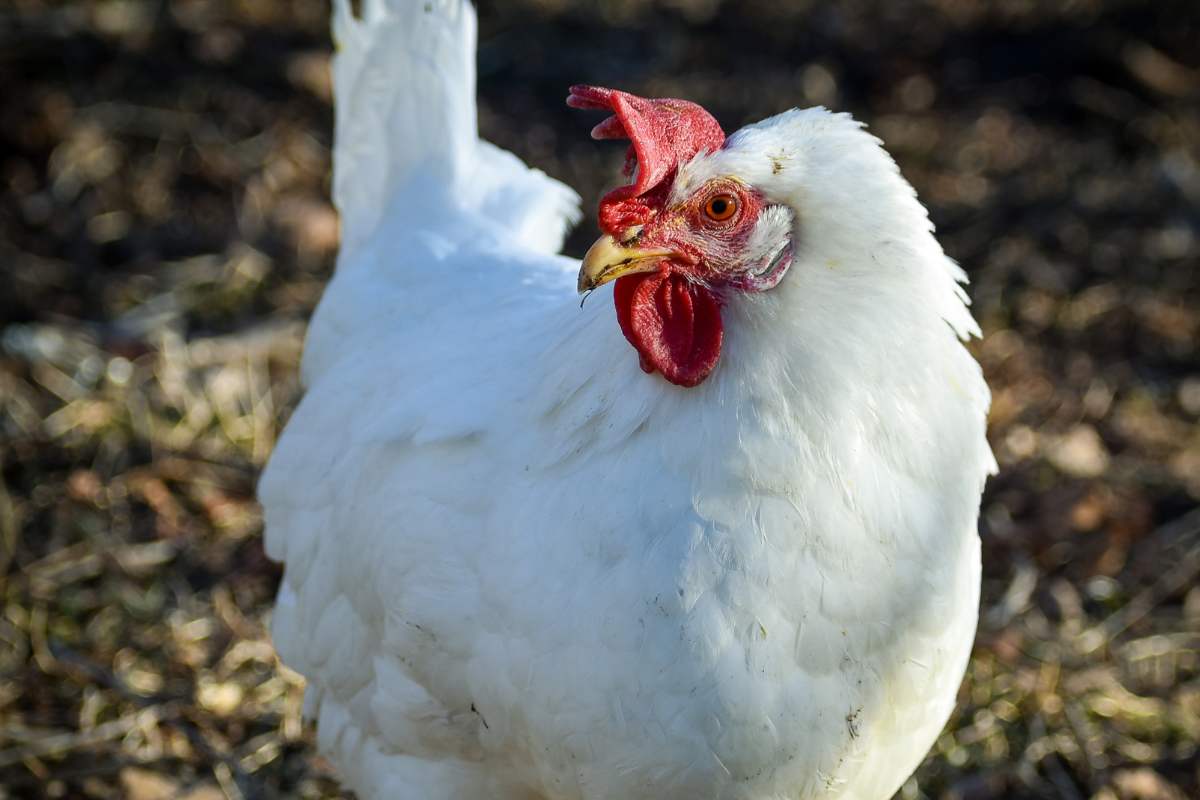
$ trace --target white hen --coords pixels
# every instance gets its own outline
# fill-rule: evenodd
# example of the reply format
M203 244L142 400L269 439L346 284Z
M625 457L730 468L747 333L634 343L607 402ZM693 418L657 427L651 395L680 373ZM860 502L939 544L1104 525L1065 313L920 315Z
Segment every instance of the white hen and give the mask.
M941 252L922 207L878 142L849 117L819 109L785 112L728 138L698 106L577 87L571 104L616 112L595 134L633 138L636 182L605 197L600 218L607 233L581 264L555 254L577 212L575 193L476 137L473 10L461 0L368 0L359 19L342 0L335 11L337 123L335 199L343 215L344 243L338 270L312 322L302 371L307 390L261 483L268 554L287 563L273 630L283 660L307 676L321 746L362 797L408 800L887 799L915 768L949 715L974 636L980 571L977 514L981 487L993 464L984 436L988 389L960 339L976 332L960 285L965 275ZM575 292L615 280L616 314L606 285L581 310Z

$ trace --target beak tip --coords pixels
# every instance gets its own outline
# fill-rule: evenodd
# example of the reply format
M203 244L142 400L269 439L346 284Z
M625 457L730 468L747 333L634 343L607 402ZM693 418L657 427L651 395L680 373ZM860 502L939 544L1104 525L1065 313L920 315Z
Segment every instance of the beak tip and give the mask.
M644 248L623 246L616 242L611 235L602 235L592 246L584 256L577 282L577 291L582 294L628 274L656 270L663 259L675 256L672 250L661 248Z

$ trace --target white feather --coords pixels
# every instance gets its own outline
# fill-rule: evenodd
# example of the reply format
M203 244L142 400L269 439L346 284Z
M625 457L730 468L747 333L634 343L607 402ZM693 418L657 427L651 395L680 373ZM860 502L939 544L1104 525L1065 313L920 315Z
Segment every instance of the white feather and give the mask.
M362 797L428 800L474 797L508 800L888 798L917 765L949 715L974 634L979 583L978 501L982 483L994 464L984 438L988 388L958 338L976 331L958 283L964 278L935 242L925 212L878 143L849 118L819 109L789 112L735 134L726 149L688 165L681 182L733 174L793 210L796 259L776 290L731 298L725 309L725 348L716 372L701 386L684 390L641 372L604 296L580 309L572 286L577 263L552 255L576 210L573 192L476 138L473 99L473 13L465 2L368 2L361 20L339 2L337 198L348 233L339 268L312 322L305 360L306 392L261 482L268 553L287 562L273 629L283 659L307 675L322 746Z

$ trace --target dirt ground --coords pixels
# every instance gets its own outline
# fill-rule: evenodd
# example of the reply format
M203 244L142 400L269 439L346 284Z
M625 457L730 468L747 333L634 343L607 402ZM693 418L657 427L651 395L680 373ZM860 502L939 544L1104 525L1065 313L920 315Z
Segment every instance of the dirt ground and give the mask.
M589 206L616 177L621 148L587 140L591 123L562 104L569 83L589 82L705 103L729 130L797 104L850 110L884 140L930 210L946 250L966 267L985 338L974 345L995 395L990 434L1002 471L989 483L982 510L985 581L980 633L957 714L902 798L1169 800L1200 797L1200 4L1183 1L861 0L833 3L769 0L519 0L486 4L480 20L481 125L485 136L578 188ZM326 798L343 796L300 716L301 679L278 664L265 631L279 570L263 556L254 481L298 392L295 371L304 323L331 271L339 232L328 196L331 128L326 5L298 0L182 0L178 2L9 0L0 7L0 472L0 798ZM591 219L570 240L577 255L596 234Z

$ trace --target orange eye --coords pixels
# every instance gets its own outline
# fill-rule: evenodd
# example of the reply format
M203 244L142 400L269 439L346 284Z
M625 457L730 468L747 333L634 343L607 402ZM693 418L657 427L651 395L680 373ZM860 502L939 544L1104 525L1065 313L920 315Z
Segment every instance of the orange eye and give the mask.
M728 220L734 216L738 208L738 203L736 198L730 195L724 194L719 194L709 198L704 207L705 214L711 219L719 222Z

